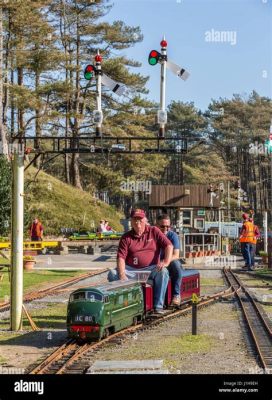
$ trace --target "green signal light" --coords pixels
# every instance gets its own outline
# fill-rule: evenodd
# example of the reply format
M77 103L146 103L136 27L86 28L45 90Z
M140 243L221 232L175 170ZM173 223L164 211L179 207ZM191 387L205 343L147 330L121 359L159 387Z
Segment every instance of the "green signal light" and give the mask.
M148 60L149 64L153 66L157 64L160 59L161 55L158 51L154 50L153 50L149 53L149 57Z
M91 80L94 76L95 71L95 67L92 65L87 65L84 71L84 76L86 80Z
M149 60L149 64L152 65L156 65L157 63L157 59L155 58L150 58Z

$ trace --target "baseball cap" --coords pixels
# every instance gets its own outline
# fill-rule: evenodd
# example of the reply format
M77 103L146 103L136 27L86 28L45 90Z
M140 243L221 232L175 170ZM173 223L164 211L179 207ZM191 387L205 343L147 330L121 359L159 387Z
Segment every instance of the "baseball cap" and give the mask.
M140 209L135 209L131 211L130 217L133 218L137 217L140 218L144 218L146 217L145 212L144 210Z
M242 216L243 219L248 219L249 217L250 216L246 213L243 213Z

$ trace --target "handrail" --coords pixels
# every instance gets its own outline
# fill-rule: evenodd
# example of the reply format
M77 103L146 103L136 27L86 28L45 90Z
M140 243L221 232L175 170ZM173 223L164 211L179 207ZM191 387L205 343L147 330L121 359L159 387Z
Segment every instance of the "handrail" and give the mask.
M185 233L181 236L183 236L183 244L181 252L183 253L182 257L185 257L187 252L202 251L204 256L204 252L209 251L216 251L220 250L221 246L221 237L222 236L217 233L211 234L213 233ZM193 237L200 236L200 240L196 241ZM188 241L189 238L189 243Z

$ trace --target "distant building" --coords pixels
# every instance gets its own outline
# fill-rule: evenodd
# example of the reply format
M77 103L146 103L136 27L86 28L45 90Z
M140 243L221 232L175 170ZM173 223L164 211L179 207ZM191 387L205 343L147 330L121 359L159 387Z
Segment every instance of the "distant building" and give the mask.
M218 190L209 185L193 184L191 185L152 185L152 190L149 196L149 218L151 223L154 223L158 214L165 213L169 214L173 225L178 233L195 232L204 232L205 228L205 221L218 221L219 214L220 200Z

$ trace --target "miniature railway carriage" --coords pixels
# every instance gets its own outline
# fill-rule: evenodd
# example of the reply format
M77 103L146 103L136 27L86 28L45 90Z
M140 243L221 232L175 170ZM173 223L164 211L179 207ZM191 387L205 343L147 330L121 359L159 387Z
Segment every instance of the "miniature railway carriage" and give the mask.
M191 300L193 294L200 295L200 278L198 270L182 270L182 281L180 293L181 298L182 302L187 302L185 301ZM153 310L153 288L146 283L143 284L144 300L145 313L152 312ZM168 307L170 306L172 299L172 289L171 280L169 279L168 285L165 298L165 306Z
M130 282L113 282L101 287L82 288L73 292L70 296L67 313L67 327L69 336L78 339L100 339L131 325L135 324L142 319L144 310L143 295L141 284L134 281Z
M153 287L146 282L140 283L134 280L130 280L125 282L120 281L112 282L104 286L82 288L71 293L68 305L67 316L67 328L69 337L81 340L91 340L100 339L143 320L153 312ZM193 293L200 295L200 283L199 272L195 270L182 270L181 298L183 303L191 299ZM165 306L169 308L172 298L172 293L171 282L170 279L165 298Z
M107 240L120 239L124 232L112 232L94 233L86 231L81 231L79 232L72 233L74 234L68 237L71 240Z

